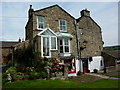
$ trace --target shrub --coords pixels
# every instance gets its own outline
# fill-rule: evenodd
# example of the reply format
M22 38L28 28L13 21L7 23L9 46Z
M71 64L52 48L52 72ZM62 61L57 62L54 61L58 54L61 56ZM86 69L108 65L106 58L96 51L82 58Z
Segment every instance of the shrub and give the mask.
M16 75L15 78L15 80L22 80L23 78L24 77L20 75Z
M2 73L2 82L3 84L7 82L7 73L5 72L6 73Z
M93 72L96 73L99 71L96 69L94 69Z
M29 79L29 75L24 75L23 79Z
M77 75L81 75L82 73L83 72L79 71L78 70Z
M39 77L42 78L47 78L48 77L48 73L46 72L42 72L44 71L40 72L39 73Z
M32 79L37 79L39 74L36 72L32 72L29 74L29 78Z
M34 68L35 67L27 67L26 69L26 73L28 73L28 74L32 72L36 72Z
M10 74L10 75L12 78L12 80L15 80L15 76L17 73L17 71L15 67L11 67L9 68L7 69L9 70L6 70L7 75L9 72Z
M20 72L18 72L17 74L16 72L15 79L16 80L22 80L24 78L24 74Z
M46 62L37 62L35 65L35 71L39 72L42 71L46 71L46 69L44 67L48 66L48 63Z

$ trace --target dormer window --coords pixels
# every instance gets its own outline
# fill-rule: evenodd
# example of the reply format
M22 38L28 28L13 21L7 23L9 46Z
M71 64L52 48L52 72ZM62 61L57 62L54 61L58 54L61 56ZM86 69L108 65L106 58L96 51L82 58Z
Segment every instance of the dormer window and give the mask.
M59 20L60 31L63 32L67 32L67 21L65 20Z
M42 16L38 16L37 23L37 28L39 29L43 29L44 27L44 17Z

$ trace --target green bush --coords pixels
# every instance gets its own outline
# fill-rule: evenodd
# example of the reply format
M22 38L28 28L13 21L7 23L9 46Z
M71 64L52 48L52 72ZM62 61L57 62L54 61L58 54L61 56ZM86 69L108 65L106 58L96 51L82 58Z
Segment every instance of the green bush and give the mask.
M28 74L32 72L36 72L34 68L35 67L27 67L26 69L26 73L28 73Z
M20 72L18 72L17 74L16 72L15 79L16 80L22 80L24 78L24 74Z
M37 79L39 76L40 75L36 72L33 72L29 73L29 78L32 79Z
M9 72L10 74L10 75L12 78L12 80L15 80L15 76L17 73L17 71L15 67L11 67L9 68L7 69L9 70L6 70L7 75Z
M78 70L77 75L81 75L82 73L83 72L79 71Z
M42 72L44 71L40 72L39 73L39 77L42 78L47 78L48 77L48 73L46 72Z
M42 71L46 71L46 69L44 67L48 66L48 63L46 62L37 62L34 67L35 67L35 71L39 72Z
M23 78L24 77L20 75L16 75L15 78L15 80L22 80Z
M29 79L29 75L24 75L23 79Z
M6 83L7 81L7 73L5 72L6 73L2 73L2 84Z

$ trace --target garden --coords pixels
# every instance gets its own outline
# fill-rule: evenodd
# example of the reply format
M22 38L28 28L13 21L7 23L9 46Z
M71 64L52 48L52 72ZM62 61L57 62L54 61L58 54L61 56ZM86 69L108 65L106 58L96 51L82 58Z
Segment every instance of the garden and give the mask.
M3 71L2 79L3 77L2 82L3 84L7 82L14 82L22 80L29 80L44 79L48 79L52 77L59 77L63 76L63 66L61 65L59 65L59 61L57 60L55 59L57 58L52 58L50 59L48 61L48 59L44 61L43 60L39 60L31 67L21 67L23 68L19 67L20 68L14 67L9 67L4 73Z

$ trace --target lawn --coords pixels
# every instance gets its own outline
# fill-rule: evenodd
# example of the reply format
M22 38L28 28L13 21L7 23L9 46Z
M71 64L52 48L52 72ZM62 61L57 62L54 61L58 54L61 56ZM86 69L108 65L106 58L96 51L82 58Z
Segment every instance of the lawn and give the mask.
M118 80L104 79L100 79L95 81L89 82L77 82L73 80L69 79L71 80L25 80L9 83L5 83L3 86L3 88L118 88Z

